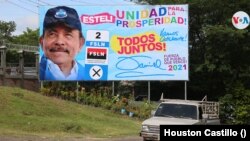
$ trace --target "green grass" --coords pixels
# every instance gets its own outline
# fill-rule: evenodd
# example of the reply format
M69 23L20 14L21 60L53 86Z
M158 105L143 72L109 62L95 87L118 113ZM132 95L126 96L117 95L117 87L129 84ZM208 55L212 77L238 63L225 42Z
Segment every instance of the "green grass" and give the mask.
M24 135L51 136L66 137L70 136L79 137L85 136L92 137L98 137L102 138L122 136L138 136L140 129L140 124L142 122L127 116L116 114L110 111L99 108L92 107L78 104L73 102L61 100L56 98L43 96L39 93L29 91L18 88L8 87L4 87L0 86L0 135L9 135L20 136Z

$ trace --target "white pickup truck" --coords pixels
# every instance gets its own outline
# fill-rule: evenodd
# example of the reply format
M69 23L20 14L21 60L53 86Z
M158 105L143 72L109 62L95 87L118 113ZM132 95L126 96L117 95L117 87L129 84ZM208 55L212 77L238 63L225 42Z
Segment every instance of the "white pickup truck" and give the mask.
M205 97L200 101L187 100L167 99L161 99L161 102L155 111L152 112L152 117L142 122L142 125L140 135L143 139L144 141L151 140L159 140L160 136L160 125L186 125L209 124L211 125L220 124L219 113L219 103L217 102L207 101L207 97Z

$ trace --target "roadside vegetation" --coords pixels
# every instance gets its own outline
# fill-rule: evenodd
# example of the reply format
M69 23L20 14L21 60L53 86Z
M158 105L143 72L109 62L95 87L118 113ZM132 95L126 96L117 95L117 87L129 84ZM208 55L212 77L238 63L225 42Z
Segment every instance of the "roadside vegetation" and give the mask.
M249 62L250 46L249 42L250 36L249 25L246 29L240 30L236 29L232 24L232 17L236 12L241 11L247 12L250 11L250 4L249 0L234 1L230 0L225 0L221 1L215 0L167 0L137 0L140 2L147 2L152 5L169 5L188 4L189 10L189 17L188 21L189 27L189 79L187 86L188 99L193 100L201 100L206 94L209 100L220 102L220 114L222 121L226 124L250 124L250 60ZM41 91L43 95L49 96L76 102L86 105L92 105L96 107L102 107L109 110L112 113L119 113L122 106L126 107L126 111L135 110L134 118L142 119L150 116L149 112L153 106L148 103L144 102L142 107L138 108L127 104L130 98L127 94L135 94L139 95L147 93L147 81L137 81L135 82L129 81L126 86L117 84L115 95L119 94L118 101L113 100L117 97L110 96L110 86L105 90L106 85L92 86L93 83L87 82L90 88L86 87L86 84L80 85L87 89L81 90L79 87L78 96L75 89L69 89L67 85L57 86L61 84L52 84ZM16 23L13 21L4 21L0 20L0 47L3 43L2 42L26 45L39 46L39 29L33 30L29 28L20 35L16 36L11 34L16 30ZM158 100L162 93L166 94L168 98L179 98L183 99L184 83L179 81L150 81L151 90L151 100ZM7 52L6 59L8 63L18 64L19 58L18 54L14 52ZM35 64L36 59L31 55L27 55L26 62ZM0 99L1 102L5 100Z
M85 105L83 105L73 102L60 99L53 97L44 96L39 93L29 91L18 88L0 86L0 135L10 135L19 136L32 135L54 137L54 136L59 137L69 136L80 137L90 137L105 138L125 136L138 136L140 129L140 120L112 112L112 111Z
M121 94L112 95L112 94L110 86L102 86L94 88L90 88L90 90L86 90L86 88L80 85L76 86L74 84L66 82L50 82L48 83L43 83L45 84L43 88L41 90L41 94L48 96L56 97L62 99L77 102L77 103L91 106L96 107L100 107L114 113L128 115L130 114L130 116L138 119L143 120L150 117L151 115L151 111L157 107L158 103L156 102L148 102L146 98L142 101L136 101L134 100L134 96L131 94L125 94L119 95Z
M100 107L108 110L114 113L128 115L132 112L133 118L143 120L151 116L151 111L155 109L158 104L157 102L149 102L145 99L144 101L134 101L134 98L132 94L125 94L112 96L111 90L110 86L102 86L86 90L86 88L79 85L77 89L72 83L58 82L51 82L46 84L44 88L41 89L41 93L46 96L55 97L66 100L76 102L80 104L87 105L95 107ZM229 89L227 89L227 94L224 96L219 98L220 108L220 118L222 124L250 124L250 117L249 113L250 105L250 91L244 88L244 86L240 83L236 83Z

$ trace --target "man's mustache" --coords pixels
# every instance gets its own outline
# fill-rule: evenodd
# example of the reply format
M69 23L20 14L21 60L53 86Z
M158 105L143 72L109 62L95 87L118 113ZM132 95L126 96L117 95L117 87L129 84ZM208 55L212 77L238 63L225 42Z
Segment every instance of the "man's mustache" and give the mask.
M64 52L69 53L69 50L67 48L61 47L52 47L52 48L48 50L51 52Z

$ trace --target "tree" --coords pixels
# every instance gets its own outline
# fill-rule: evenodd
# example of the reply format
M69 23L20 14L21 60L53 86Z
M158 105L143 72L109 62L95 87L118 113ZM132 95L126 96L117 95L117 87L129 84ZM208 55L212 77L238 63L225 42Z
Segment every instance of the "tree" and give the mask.
M38 38L39 40L38 33L38 29L34 30L27 28L27 30L23 32L23 34L15 36L11 36L8 41L8 43L13 44L26 45L35 46L33 47L38 48L38 43L39 45ZM17 65L19 61L19 55L16 51L8 50L7 49L7 54L6 61L10 64L12 64ZM24 60L26 68L27 67L34 67L36 62L35 54L32 52L25 52Z
M220 114L222 121L223 122L231 124L250 124L250 113L249 115L250 109L250 100L249 102L250 96L250 90L246 90L241 83L237 81L228 91L228 93L220 99L221 114Z
M194 5L198 5L195 9L191 7L194 3L190 6L190 43L192 44L192 48L190 48L190 59L192 70L190 74L192 80L198 82L194 85L205 84L198 87L202 88L202 92L206 93L215 99L225 95L227 91L226 90L234 85L236 80L240 80L243 85L249 90L249 74L248 76L250 70L249 67L250 64L248 55L250 50L249 44L247 40L249 37L249 30L238 30L233 27L231 21L232 15L239 10L248 11L250 7L249 2L245 1L226 1L220 2L211 0L213 1L201 1Z
M27 45L38 46L39 44L39 29L33 30L29 28L27 28L26 31L23 31L23 34L16 36L13 37L12 42L13 43Z
M12 31L13 33L16 29L16 25L14 21L8 21L10 22L1 21L0 19L0 39L2 40L6 40L8 41L11 37Z
M189 50L190 62L190 76L189 89L194 89L194 93L203 93L210 95L213 99L217 99L221 96L225 95L227 88L231 87L239 78L246 89L250 89L249 75L250 71L249 53L250 53L249 37L250 35L249 30L237 30L232 25L231 19L234 13L238 11L250 11L250 3L246 0L238 1L224 0L226 1L208 0L168 0L170 1L158 0L155 1L145 0L151 4L189 4L189 41L190 46Z
M221 99L223 104L232 106L232 103L243 103L241 104L233 104L233 108L237 111L223 109L222 113L226 113L234 116L237 124L248 123L250 118L245 115L250 115L250 110L249 103L245 103L246 101L250 101L249 93L250 87L250 56L249 58L250 50L250 43L249 45L250 32L249 27L243 30L239 30L233 27L231 20L234 13L241 11L250 12L250 5L249 0L234 1L230 0L219 1L217 0L167 0L169 1L158 0L154 1L150 0L145 0L152 4L189 4L189 46L190 44L189 53L190 59L189 63L190 75L190 80L188 83L188 91L189 97L195 97L206 94L211 99L216 100Z

